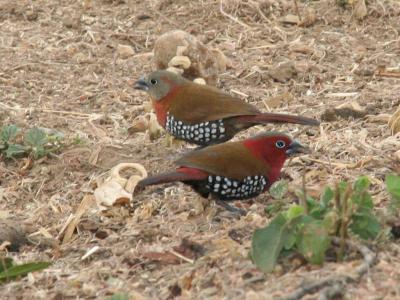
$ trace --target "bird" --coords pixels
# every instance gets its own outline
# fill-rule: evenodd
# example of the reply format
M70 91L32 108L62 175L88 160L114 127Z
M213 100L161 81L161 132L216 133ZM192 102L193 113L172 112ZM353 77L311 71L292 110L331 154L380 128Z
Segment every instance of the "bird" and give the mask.
M311 150L286 134L275 132L266 132L241 141L222 143L194 150L184 155L176 161L176 169L140 180L137 186L141 190L148 186L176 182L181 182L192 187L201 196L205 198L211 197L218 204L231 212L243 214L243 210L230 206L227 202L235 200L245 200L255 197L268 190L271 185L279 178L281 170L287 158L298 153L307 153Z
M221 143L230 140L239 132L256 125L271 123L291 123L316 126L320 124L318 120L311 118L295 115L260 112L258 108L246 102L212 86L197 84L177 74L164 70L157 70L136 81L134 88L148 93L159 124L171 135L178 139L202 146L206 146Z

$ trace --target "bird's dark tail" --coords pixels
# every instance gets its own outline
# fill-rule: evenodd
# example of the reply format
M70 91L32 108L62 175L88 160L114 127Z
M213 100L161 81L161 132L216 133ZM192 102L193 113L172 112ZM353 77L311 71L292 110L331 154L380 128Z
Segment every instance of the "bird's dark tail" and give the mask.
M138 187L142 188L146 186L154 185L172 182L181 181L186 182L184 181L203 180L208 177L208 173L197 169L192 168L180 167L176 171L168 172L146 178L138 182Z
M247 123L263 124L266 123L290 123L306 125L318 126L320 123L318 120L311 118L301 116L297 115L282 114L272 113L262 113L255 115L242 116L238 119L242 122Z

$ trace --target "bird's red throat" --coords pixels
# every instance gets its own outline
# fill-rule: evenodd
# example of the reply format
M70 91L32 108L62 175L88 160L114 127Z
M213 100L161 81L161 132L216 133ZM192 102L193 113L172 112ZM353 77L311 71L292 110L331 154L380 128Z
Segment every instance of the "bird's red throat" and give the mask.
M154 110L156 114L157 120L161 126L165 128L166 123L167 119L167 115L169 110L170 105L176 95L177 91L178 93L178 88L176 87L172 87L168 94L162 98L158 100L156 100L152 99L152 103Z

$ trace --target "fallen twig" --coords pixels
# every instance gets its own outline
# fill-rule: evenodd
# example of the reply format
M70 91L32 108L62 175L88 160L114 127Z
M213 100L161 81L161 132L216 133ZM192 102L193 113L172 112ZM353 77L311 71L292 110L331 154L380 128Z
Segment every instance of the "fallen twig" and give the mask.
M223 10L223 5L222 0L220 0L220 13L225 16L232 20L233 21L247 28L251 28L252 27L243 22L238 19L238 18L231 15L227 13Z

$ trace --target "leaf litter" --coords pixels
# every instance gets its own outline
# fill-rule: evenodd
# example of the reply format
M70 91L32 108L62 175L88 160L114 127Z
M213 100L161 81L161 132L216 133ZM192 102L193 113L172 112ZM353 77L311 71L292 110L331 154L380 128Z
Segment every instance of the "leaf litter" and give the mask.
M239 95L265 111L269 102L274 110L320 117L326 109L355 102L367 112L366 116L342 118L324 122L320 130L286 125L267 128L287 131L313 148L313 154L290 160L284 174L289 180L289 192L302 187L302 172L310 173L306 183L319 195L325 185L367 174L371 178L376 209L384 208L390 200L384 189L385 174L400 172L399 146L400 138L396 132L398 114L388 126L388 119L399 107L400 84L398 79L399 51L398 20L400 9L397 1L358 1L363 8L353 16L352 9L338 7L331 1L298 2L301 16L310 15L303 27L280 23L283 17L297 14L291 1L131 1L24 1L1 3L2 37L0 83L0 125L15 124L24 130L35 127L55 129L63 133L66 146L59 153L30 162L0 159L0 216L4 222L18 222L26 227L26 235L35 237L35 243L23 245L11 255L18 263L54 260L47 269L2 286L2 298L14 299L17 294L23 297L57 297L106 298L118 293L144 299L162 299L177 295L188 298L268 299L282 297L295 290L303 281L333 276L339 271L348 273L355 268L352 260L340 263L326 262L322 268L301 264L289 271L263 275L247 257L253 231L270 223L263 212L266 205L275 201L267 194L240 205L249 211L249 217L234 221L223 218L212 203L198 200L198 196L182 185L172 185L148 189L133 199L132 206L114 207L104 214L86 212L78 213L82 200L96 189L96 180L120 163L141 163L150 175L173 166L171 162L191 147L169 142L166 137L150 139L148 132L127 133L134 120L144 113L145 95L133 89L133 81L153 69L151 52L158 36L177 27L194 35L204 44L221 50L231 62L230 68L219 76L219 86ZM347 286L346 295L353 299L396 298L399 273L396 243L388 243L378 251L377 263L360 282ZM172 253L178 264L148 263L142 255L152 253ZM186 239L205 248L200 256L176 249ZM291 60L295 65L281 74L276 82L269 74L281 65L290 66ZM259 133L265 127L255 127L241 134L238 139ZM117 55L119 45L130 45L129 54ZM70 239L62 244L68 226ZM203 208L193 210L195 202Z

